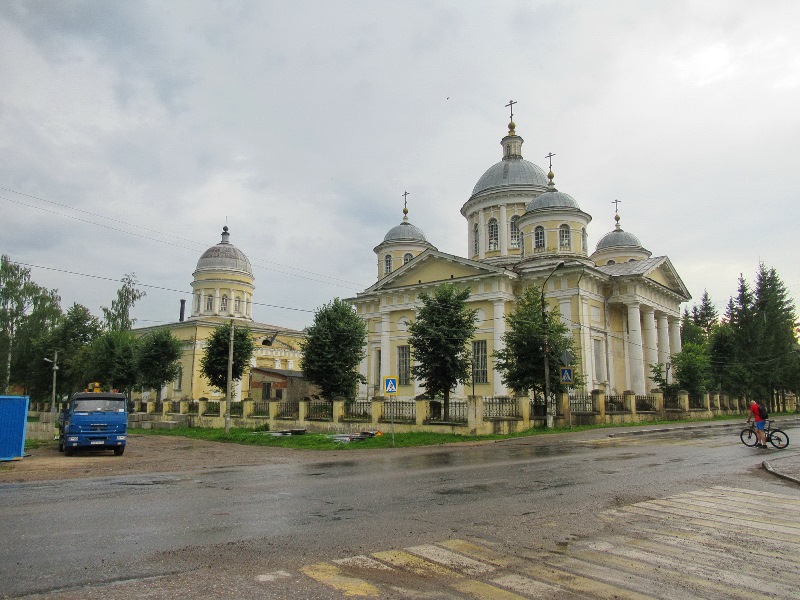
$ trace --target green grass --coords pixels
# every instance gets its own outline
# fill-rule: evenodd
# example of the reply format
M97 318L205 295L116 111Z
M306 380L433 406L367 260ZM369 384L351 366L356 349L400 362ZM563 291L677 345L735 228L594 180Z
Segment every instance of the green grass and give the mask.
M226 443L312 450L351 450L389 448L393 446L391 433L384 431L382 436L347 443L335 442L329 433L309 433L291 436L272 436L267 432L233 427L227 435L223 429L185 428L171 429L133 429L128 431L132 435L150 435L177 436ZM595 429L698 423L713 421L735 421L744 422L746 415L718 415L710 419L690 420L663 420L641 423L630 423L574 426L549 429L535 428L506 435L492 435L472 436L443 433L420 432L396 433L394 437L394 447L431 446L456 443L490 441L559 433L577 432ZM783 413L785 417L796 413Z

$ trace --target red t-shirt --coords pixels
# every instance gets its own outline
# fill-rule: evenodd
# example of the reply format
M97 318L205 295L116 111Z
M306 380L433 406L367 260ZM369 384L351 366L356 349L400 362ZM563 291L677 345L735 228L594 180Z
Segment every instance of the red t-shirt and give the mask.
M757 404L752 404L749 409L752 414L754 417L755 422L759 422L763 420L760 415L759 408Z

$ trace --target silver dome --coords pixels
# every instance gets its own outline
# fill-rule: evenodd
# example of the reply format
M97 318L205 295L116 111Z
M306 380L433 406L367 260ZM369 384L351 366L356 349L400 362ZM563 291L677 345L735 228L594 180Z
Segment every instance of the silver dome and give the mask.
M528 212L545 208L570 208L580 210L580 207L575 199L571 195L552 189L541 194L528 203L526 210Z
M488 169L478 181L472 192L472 196L489 189L502 186L539 186L546 187L548 183L547 177L541 168L530 162L520 158L510 158L499 162Z
M383 242L393 241L400 241L411 240L427 242L424 234L420 229L405 220L404 222L392 228L385 236Z
M596 246L596 252L607 248L620 247L634 247L642 249L643 248L638 238L633 234L618 228L608 233L599 240Z
M216 245L211 247L205 251L198 261L196 271L229 271L242 272L252 277L252 268L249 260L244 253L229 242L230 235L227 226L224 226L222 236L222 241Z

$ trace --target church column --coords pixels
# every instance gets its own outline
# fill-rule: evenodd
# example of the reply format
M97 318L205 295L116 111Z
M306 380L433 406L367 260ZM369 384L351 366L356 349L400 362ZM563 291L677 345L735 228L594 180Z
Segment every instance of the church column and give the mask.
M507 221L506 205L500 205L500 221L498 225L499 241L501 256L508 256L508 232L509 224Z
M479 242L478 246L479 254L478 258L481 260L485 258L486 248L488 242L487 235L486 227L483 209L479 213Z
M245 298L246 306L245 310L248 318L252 318L252 293L245 293Z
M380 380L377 382L381 390L383 385L383 378L391 375L390 337L390 318L388 313L382 315L381 320L381 365Z
M679 353L681 350L681 334L680 317L668 317L669 324L670 354L673 355Z
M645 374L645 382L649 382L650 370L650 365L658 362L658 347L654 309L648 306L643 306L641 309L643 329L644 357L645 361L643 366Z
M368 360L369 356L368 351L360 363L359 368L359 374L365 378L366 383L358 382L359 397L369 399L368 376Z
M218 315L220 312L220 289L215 287L213 314Z
M593 389L597 385L591 385L595 378L596 371L595 366L595 362L601 358L594 356L594 349L591 336L589 300L578 295L578 304L581 344L580 356L575 358L580 366L582 372L585 376L586 384L589 385L589 390Z
M658 362L664 366L668 361L669 363L670 353L669 327L667 314L659 313L657 320L658 350Z
M643 345L640 316L640 310L639 303L632 303L627 306L628 330L629 330L628 343L628 367L630 375L630 382L632 390L638 394L645 394L645 384L643 356Z
M493 343L494 353L504 348L502 337L505 333L506 328L505 313L505 300L498 300L493 303L493 315L494 319L493 336ZM487 366L491 366L491 370L493 381L493 394L496 396L504 395L506 390L502 382L502 378L495 365L490 354L487 358Z
M228 315L233 316L234 314L234 309L235 303L234 294L235 292L233 288L229 288L228 303L227 311Z

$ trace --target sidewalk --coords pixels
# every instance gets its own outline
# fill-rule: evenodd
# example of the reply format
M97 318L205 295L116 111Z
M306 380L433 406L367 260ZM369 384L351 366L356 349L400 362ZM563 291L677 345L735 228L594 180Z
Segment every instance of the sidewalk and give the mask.
M772 447L768 449L753 449L763 456L762 468L773 475L782 478L800 485L800 437L790 435L790 443L786 449L779 450ZM655 427L641 430L621 431L610 434L611 437L630 435L640 435L679 429L684 430L698 428L721 427L742 428L742 422L727 422L693 422L685 425L681 424L667 425L659 428ZM780 429L787 430L800 426L800 417L789 416L779 418L774 420L774 426Z

